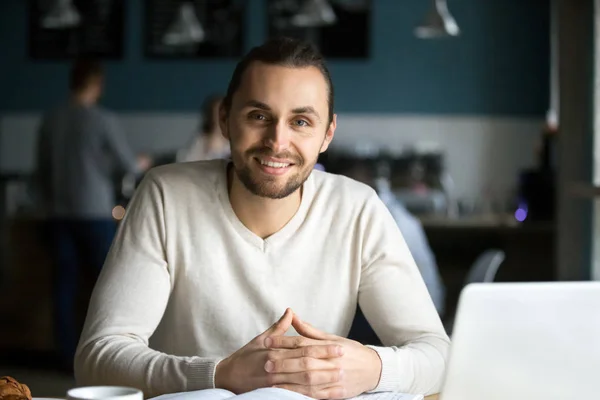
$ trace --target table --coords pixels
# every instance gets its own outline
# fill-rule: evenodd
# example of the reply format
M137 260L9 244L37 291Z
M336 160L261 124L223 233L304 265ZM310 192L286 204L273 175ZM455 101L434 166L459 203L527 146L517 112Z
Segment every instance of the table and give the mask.
M65 399L53 398L35 397L33 397L32 400L63 400ZM425 400L439 400L439 395L435 394L437 395L432 395L425 397Z

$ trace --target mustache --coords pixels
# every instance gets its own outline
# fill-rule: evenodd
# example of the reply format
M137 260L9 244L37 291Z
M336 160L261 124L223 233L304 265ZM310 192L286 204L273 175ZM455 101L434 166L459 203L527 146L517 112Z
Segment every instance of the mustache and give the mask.
M261 156L270 157L289 160L293 162L294 164L298 165L302 165L303 161L302 157L297 154L292 153L287 151L278 153L274 152L270 148L266 147L255 147L247 150L246 154L249 156Z

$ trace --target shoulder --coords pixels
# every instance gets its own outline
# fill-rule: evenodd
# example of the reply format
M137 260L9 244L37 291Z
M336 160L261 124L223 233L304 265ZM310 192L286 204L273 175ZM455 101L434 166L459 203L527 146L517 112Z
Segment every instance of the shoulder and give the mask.
M103 118L112 119L116 119L117 117L117 113L106 108L98 105L97 105L87 108L87 111L92 115L94 115Z
M109 110L100 106L93 106L85 109L85 117L92 123L97 126L102 126L110 130L119 130L120 123L119 122L119 118L117 113Z
M315 187L315 196L320 200L328 203L328 206L350 208L357 210L361 210L371 203L380 201L378 196L374 189L363 183L345 176L314 170L312 173L312 177Z
M175 163L160 166L153 168L146 173L144 180L161 188L161 192L172 193L183 194L190 191L214 191L221 180L225 179L226 165L226 160L207 160L209 161L187 162Z
M38 130L42 133L41 137L52 137L57 130L62 130L69 115L69 104L61 104L53 107L43 112L40 119L38 123Z
M68 109L68 105L64 104L60 104L60 105L55 106L43 112L41 119L42 122L46 122L54 120L58 118L66 113Z

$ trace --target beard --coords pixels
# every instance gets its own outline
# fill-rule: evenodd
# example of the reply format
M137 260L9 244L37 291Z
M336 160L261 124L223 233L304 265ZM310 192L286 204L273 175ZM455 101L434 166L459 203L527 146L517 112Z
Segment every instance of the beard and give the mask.
M276 153L267 147L261 146L256 146L246 151L243 155L239 155L232 153L232 159L235 172L239 179L249 192L257 196L273 199L282 199L292 194L301 187L308 178L316 163L317 159L307 162L298 154L287 152ZM294 172L288 174L286 181L282 183L283 177L269 176L251 167L251 163L258 162L254 159L261 156L265 156L289 160L294 164L293 167Z

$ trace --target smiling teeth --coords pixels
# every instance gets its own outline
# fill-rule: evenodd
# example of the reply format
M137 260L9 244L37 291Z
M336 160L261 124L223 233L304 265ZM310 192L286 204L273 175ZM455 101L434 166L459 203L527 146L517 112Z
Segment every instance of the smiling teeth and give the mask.
M289 166L291 164L284 163L272 162L268 161L260 160L260 163L263 165L275 168L284 168Z

